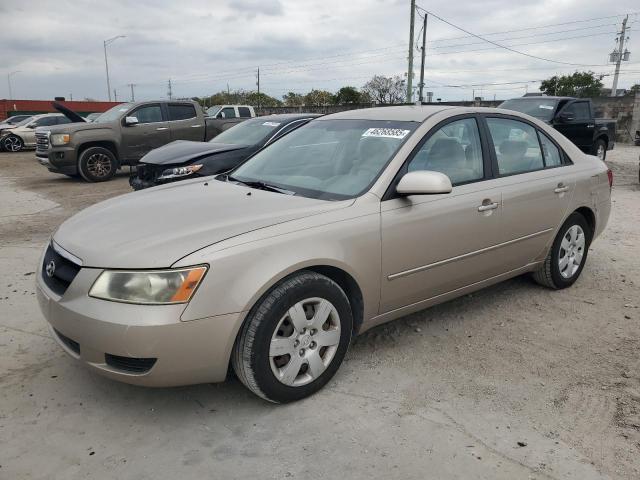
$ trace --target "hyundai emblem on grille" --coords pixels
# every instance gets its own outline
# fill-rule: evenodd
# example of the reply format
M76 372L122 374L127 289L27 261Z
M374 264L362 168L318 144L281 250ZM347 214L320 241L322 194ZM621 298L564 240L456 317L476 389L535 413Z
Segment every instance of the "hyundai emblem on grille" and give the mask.
M46 272L47 276L51 278L54 275L56 267L55 263L52 259L46 266Z

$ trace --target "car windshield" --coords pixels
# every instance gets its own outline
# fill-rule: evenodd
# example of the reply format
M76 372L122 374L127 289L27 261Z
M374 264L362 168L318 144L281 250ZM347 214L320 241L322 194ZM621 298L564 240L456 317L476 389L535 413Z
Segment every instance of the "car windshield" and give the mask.
M33 120L33 117L31 116L28 117L22 120L15 124L13 124L17 127L23 126L29 123Z
M543 120L548 121L552 119L555 112L558 101L555 99L533 98L520 98L505 101L498 107L505 109L521 112Z
M22 123L31 118L32 117L26 116L17 116L13 117L9 117L6 121L6 123L13 125L17 125Z
M267 117L257 119L247 120L236 125L226 130L209 141L212 143L230 144L241 145L253 145L258 144L265 140L280 127L283 123L276 120L271 120Z
M97 123L107 123L116 120L121 117L134 106L129 103L124 103L115 106L103 113L92 122Z
M367 191L384 169L402 144L417 126L416 122L326 119L313 121L278 140L259 152L231 173L229 177L220 178L247 183L257 182L289 191L301 196L330 200L338 200L356 197Z
M222 106L220 105L215 105L217 106L212 106L207 109L206 112L207 116L211 117L215 117L217 114L222 108Z

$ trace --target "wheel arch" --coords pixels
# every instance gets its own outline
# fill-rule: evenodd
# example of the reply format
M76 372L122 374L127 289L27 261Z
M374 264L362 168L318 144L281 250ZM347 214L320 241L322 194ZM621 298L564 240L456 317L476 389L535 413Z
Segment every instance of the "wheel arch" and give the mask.
M592 239L595 234L596 230L596 218L595 214L592 209L586 206L581 206L573 211L572 213L578 213L582 215L585 219L591 231L590 234Z
M608 148L609 142L609 138L608 134L604 133L600 133L602 134L597 135L595 139L594 143L600 140L603 140L605 144L605 149Z

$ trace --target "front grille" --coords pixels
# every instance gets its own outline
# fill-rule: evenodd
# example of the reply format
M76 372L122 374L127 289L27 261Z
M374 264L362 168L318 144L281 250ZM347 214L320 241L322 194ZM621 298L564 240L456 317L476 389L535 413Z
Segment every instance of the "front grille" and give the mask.
M80 355L80 347L79 343L67 337L58 331L54 329L55 333L58 337L67 347L78 355Z
M60 255L50 244L46 251L44 258L41 272L44 283L55 293L59 295L63 295L79 271L81 267L75 263Z
M108 365L115 369L133 373L146 373L153 367L157 360L157 358L138 358L119 356L106 353L105 356L105 360Z
M51 132L37 132L35 133L36 141L36 151L43 152L47 151L49 147L49 133Z

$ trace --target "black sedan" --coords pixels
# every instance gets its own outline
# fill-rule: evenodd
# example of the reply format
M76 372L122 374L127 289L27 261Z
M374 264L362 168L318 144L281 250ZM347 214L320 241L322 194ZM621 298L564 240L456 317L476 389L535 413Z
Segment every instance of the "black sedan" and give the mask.
M246 120L221 133L208 142L176 141L151 151L140 160L136 172L129 180L133 190L138 190L180 180L193 178L197 176L210 176L230 170L238 165L260 149L320 115L300 113L301 114L278 114Z

